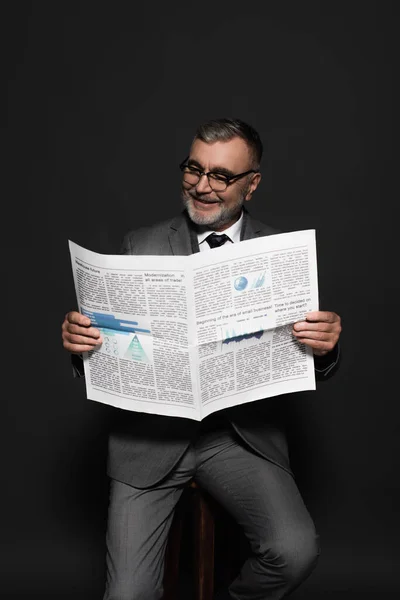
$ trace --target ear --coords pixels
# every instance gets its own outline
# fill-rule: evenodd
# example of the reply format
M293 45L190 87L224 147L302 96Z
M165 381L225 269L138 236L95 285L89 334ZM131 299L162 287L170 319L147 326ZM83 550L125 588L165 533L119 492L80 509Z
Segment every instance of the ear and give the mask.
M245 201L249 201L257 188L261 180L261 173L257 173L252 176L252 179L250 183L248 191L245 197Z

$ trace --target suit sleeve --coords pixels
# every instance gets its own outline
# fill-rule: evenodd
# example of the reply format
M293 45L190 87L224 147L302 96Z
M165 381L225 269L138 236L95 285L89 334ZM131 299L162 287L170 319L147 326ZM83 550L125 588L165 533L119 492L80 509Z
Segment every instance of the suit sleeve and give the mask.
M317 381L323 381L331 377L335 373L339 366L341 359L341 350L339 342L330 352L323 356L314 356L314 363L315 373Z
M77 355L78 354L71 354L70 359L71 359L72 373L74 378L84 377L84 372L83 359L81 354Z

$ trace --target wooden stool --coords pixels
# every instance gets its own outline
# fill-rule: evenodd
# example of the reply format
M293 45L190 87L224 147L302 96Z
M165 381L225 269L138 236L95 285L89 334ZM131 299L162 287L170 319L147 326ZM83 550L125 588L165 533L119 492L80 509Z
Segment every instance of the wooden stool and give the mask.
M214 545L215 525L212 507L213 499L193 481L188 486L177 505L168 540L165 560L164 591L163 600L177 600L178 596L179 568L179 563L182 533L182 527L188 500L193 501L194 515L194 566L195 596L196 600L212 600L214 591Z

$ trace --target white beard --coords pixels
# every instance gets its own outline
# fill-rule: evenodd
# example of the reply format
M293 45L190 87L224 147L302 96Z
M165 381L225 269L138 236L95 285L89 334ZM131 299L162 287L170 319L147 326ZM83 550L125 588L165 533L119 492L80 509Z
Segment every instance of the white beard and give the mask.
M212 214L202 213L194 208L192 197L185 191L182 192L182 198L186 209L192 222L198 225L206 226L212 229L218 229L235 221L239 216L242 210L246 193L240 195L237 202L228 206L226 206L222 200L220 204L216 204Z

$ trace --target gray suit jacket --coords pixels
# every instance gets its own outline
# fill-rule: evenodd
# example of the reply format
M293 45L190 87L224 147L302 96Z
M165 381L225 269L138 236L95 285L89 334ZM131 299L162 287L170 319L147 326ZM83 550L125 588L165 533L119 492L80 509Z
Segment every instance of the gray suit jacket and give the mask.
M109 438L108 473L111 477L140 488L145 488L154 485L167 475L183 454L200 427L200 423L192 420L139 413L115 409L115 420ZM229 420L241 439L257 453L290 472L287 442L285 434L281 424L279 407L282 403L280 395L278 403L275 399L267 399L220 411L218 416ZM123 242L122 253L140 255L188 255L199 250L196 235L190 225L190 221L185 212L169 221L128 233ZM242 241L279 232L252 218L245 212L241 236ZM331 356L320 365L317 375L322 376L332 372L338 361L338 352L333 352Z

